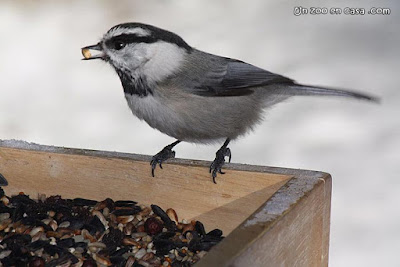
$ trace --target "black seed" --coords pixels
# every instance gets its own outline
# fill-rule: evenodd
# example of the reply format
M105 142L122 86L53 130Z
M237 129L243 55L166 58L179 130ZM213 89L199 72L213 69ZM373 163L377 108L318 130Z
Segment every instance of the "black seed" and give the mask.
M8 184L8 182L4 176L0 173L0 186L7 186ZM4 192L3 190L3 194L4 196Z
M138 206L133 207L135 208L130 208L124 209L126 208L121 209L117 209L112 212L112 214L113 214L118 217L118 216L122 216L135 215L141 211L141 208Z
M115 251L110 254L111 257L117 257L121 256L129 251L131 249L128 247L124 247Z
M25 225L30 225L28 226L36 227L40 226L44 228L45 231L52 231L52 228L48 225L47 225L40 220L36 218L32 217L25 217L21 219L21 223Z
M4 191L0 186L0 198L4 196L5 194L4 195ZM1 184L1 180L3 180L4 179L5 181L4 175L3 177L0 173L0 183L1 187L3 184Z
M92 231L90 231L92 235L93 234L95 234L97 232L103 233L105 231L105 227L104 226L100 220L97 216L94 216L92 220L90 221L89 225L93 226L95 231L92 233Z
M36 241L31 243L27 246L33 251L35 251L44 247L49 244L49 241L45 240L38 240Z
M65 264L66 263L69 261L73 264L74 264L80 261L75 257L75 256L68 252L67 252L60 257L56 259L51 260L50 262L46 264L46 267L54 267Z
M82 267L97 267L97 265L95 261L91 259L88 259L84 261Z
M113 249L111 252L115 251L116 248L108 247L105 248L100 250L97 254L100 256L107 258L109 258L110 250L110 248Z
M91 235L95 235L97 231L97 228L94 226L90 224L84 224L82 227L82 229L84 229L88 230Z
M73 204L77 206L88 206L90 207L95 205L99 202L98 201L92 200L81 198L76 198L74 199L73 200Z
M53 255L57 254L61 255L66 253L68 251L64 248L60 247L56 245L51 245L49 244L44 246L44 251L50 255L51 256L55 256Z
M92 215L90 211L87 206L76 206L72 207L72 212L74 216L81 219L82 220L88 220L88 218L92 217Z
M120 256L113 256L109 258L111 259L110 260L114 267L115 266L125 266L126 260L124 257Z
M159 216L164 223L166 228L171 231L176 231L176 227L175 222L173 222L165 212L165 211L158 206L156 205L151 205L151 207L154 213Z
M174 248L174 242L170 240L162 239L158 239L160 240L154 240L153 243L156 250L156 255L163 255L168 254L170 250Z
M96 210L103 210L103 208L107 207L109 210L110 211L114 210L114 201L112 199L108 198L106 198L106 199L100 202L95 206Z
M218 242L220 241L225 237L219 236L220 237L216 236L211 236L207 235L205 236L204 236L201 240L205 242Z
M63 199L62 199L60 195L54 195L56 196L51 196L46 199L44 203L48 204L52 204L63 205L67 204L67 201Z
M21 219L21 223L25 225L34 226L36 226L37 221L36 218L29 217L25 217Z
M179 248L183 248L181 247L187 246L187 243L185 243L181 241L175 241L174 243L174 247Z
M208 233L207 232L207 236L210 236L221 237L223 233L222 230L218 229L215 229L213 230Z
M33 205L37 204L34 200L30 199L28 195L16 195L11 197L10 202L13 205L23 204L26 205L33 204Z
M75 242L73 238L64 238L66 239L61 239L57 241L57 245L61 247L68 248L73 247L75 244Z
M6 206L3 202L0 202L0 213L9 213L11 219L18 222L17 226L41 227L52 236L56 237L56 245L51 245L49 240L38 240L31 243L32 237L26 234L18 234L12 231L8 232L0 231L0 243L4 249L11 250L10 256L0 259L0 266L44 266L45 258L48 262L46 266L54 266L79 263L78 258L69 252L69 248L81 248L83 260L92 258L88 253L87 242L76 242L70 235L76 235L83 229L87 229L96 239L100 239L107 247L99 251L98 255L110 259L112 266L125 266L126 260L124 256L131 251L131 247L122 245L122 240L125 236L113 220L115 217L111 216L108 232L104 236L105 227L98 217L92 215L93 208L100 211L106 206L114 216L120 216L135 215L142 210L135 201L120 200L115 202L108 198L101 202L83 198L69 199L63 199L59 196L53 196L37 202L31 199L26 195L21 194L10 198L10 204ZM182 257L188 255L179 251L184 245L194 252L208 250L223 239L222 231L218 229L213 230L206 234L202 222L197 222L194 230L183 233L162 209L156 205L151 206L155 215L161 217L161 221L154 216L144 216L144 220L147 224L147 232L154 233L153 242L156 253L163 261L163 256L172 249L176 248ZM55 231L41 220L49 218L48 211L56 212L52 217L59 225L67 220L71 224L66 228ZM171 266L180 267L191 266L197 259L193 258L184 263L177 261L173 262ZM184 243L177 237L182 234L188 239L190 233L191 243ZM85 260L83 266L97 266L96 262L92 260ZM44 259L36 257L34 253L43 248ZM166 232L156 233L164 227L168 228ZM153 222L161 227L153 227L148 226ZM132 266L142 267L136 260ZM150 263L157 262L161 259L155 258ZM0 197L4 194L0 186ZM139 231L146 230L145 224L139 228L145 228ZM132 227L134 233L137 227Z
M18 204L13 212L11 216L13 222L16 222L22 219L23 217L24 212L25 214L25 206L24 206L20 204Z
M189 246L188 247L192 252L201 251L209 251L212 247L218 243L219 242L190 242Z
M151 204L151 208L156 215L158 216L166 223L172 220L169 217L162 208L158 206L153 204L152 206Z
M13 213L15 209L16 208L12 208L5 206L4 205L1 201L0 203L0 213L10 213L10 215L13 214Z
M14 252L12 253L23 254L23 251L21 251L21 248L31 243L31 237L30 235L14 234L14 235L6 237L2 242L2 244L6 244L8 249L12 250Z
M79 260L76 256L69 252L68 251L67 255L71 261L72 264L75 264L79 262Z
M134 207L137 203L136 201L122 200L118 200L120 201L115 201L114 203L115 207Z
M28 259L24 258L11 254L10 256L1 260L3 266L27 266L27 263Z
M29 207L27 208L25 214L26 212L27 216L33 219L37 219L35 220L40 221L49 217L46 215L48 214L42 213L40 211L36 211L32 209L30 208L32 207Z
M72 210L71 211L71 206L67 205L59 204L51 204L50 206L49 204L47 211L52 210L56 212L57 213L61 213L65 216L71 216Z
M109 229L109 233L104 236L102 240L102 241L109 249L109 251L115 251L116 248L120 246L124 235L119 229L111 228Z
M176 235L175 232L172 232L168 231L166 232L162 232L156 235L153 239L153 240L168 239L175 236Z
M184 235L186 239L188 234L189 232L192 236L192 240L200 240L200 235L196 232L198 231L187 231L187 233L186 231Z
M67 228L74 230L82 229L82 228L85 224L85 222L80 218L69 218L68 221L70 222L70 226Z
M196 221L195 227L196 231L201 235L199 236L203 236L207 234L206 233L204 226L200 221Z

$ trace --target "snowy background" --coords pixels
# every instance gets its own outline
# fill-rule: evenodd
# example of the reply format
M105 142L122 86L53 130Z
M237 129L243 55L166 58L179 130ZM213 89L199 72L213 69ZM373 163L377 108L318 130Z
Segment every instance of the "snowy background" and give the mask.
M399 22L400 1L210 1L28 1L0 0L0 139L19 139L42 144L146 154L154 154L174 139L158 132L132 116L125 101L119 79L110 67L99 61L81 62L81 47L93 44L112 26L121 22L134 21L152 24L178 33L192 46L213 53L240 59L271 71L285 75L303 83L354 89L382 97L382 105L337 98L300 97L279 105L267 112L266 121L253 133L232 143L233 162L319 170L332 173L333 185L330 266L399 266L398 254L400 250L400 100L399 49L400 45ZM367 15L361 16L337 15L315 15L293 16L293 8L300 5L304 7L391 7L391 16ZM181 144L176 147L177 157L211 160L219 146Z

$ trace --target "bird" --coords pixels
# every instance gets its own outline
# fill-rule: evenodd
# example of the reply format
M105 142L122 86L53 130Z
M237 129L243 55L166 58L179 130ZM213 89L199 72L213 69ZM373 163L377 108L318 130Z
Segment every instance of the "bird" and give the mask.
M377 102L379 98L362 93L348 90L300 84L289 78L260 68L240 60L211 54L192 47L177 34L151 25L134 22L115 25L105 33L97 44L83 47L81 51L85 60L99 59L110 64L120 79L128 105L134 115L145 121L152 127L177 140L166 146L152 157L150 164L153 178L157 164L162 169L162 163L175 156L174 147L181 142L208 144L223 142L209 168L214 184L218 173L225 174L222 168L226 160L231 161L230 141L246 134L262 121L264 110L293 96L307 95L338 96Z

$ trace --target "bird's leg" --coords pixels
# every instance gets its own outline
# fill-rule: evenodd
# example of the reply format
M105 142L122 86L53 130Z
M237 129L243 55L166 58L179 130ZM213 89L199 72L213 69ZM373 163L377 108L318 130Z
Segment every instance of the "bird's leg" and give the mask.
M230 141L230 140L228 137L220 149L216 152L216 156L214 160L210 166L210 173L212 173L213 182L216 183L215 177L216 178L218 172L221 174L225 174L225 172L222 172L222 166L224 165L225 161L225 157L229 157L229 163L231 160L231 152L229 148L227 147Z
M162 170L162 163L168 159L176 157L175 156L175 151L171 151L173 147L181 142L182 141L178 140L173 143L165 147L159 152L155 155L153 157L150 163L152 170L152 175L154 178L154 171L157 165L158 163L159 165Z

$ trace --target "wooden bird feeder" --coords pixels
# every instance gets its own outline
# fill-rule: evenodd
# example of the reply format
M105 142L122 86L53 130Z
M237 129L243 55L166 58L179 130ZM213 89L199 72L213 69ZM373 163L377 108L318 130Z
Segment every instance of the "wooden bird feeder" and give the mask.
M7 195L17 194L21 191L34 197L39 193L49 195L60 195L65 198L84 198L102 200L108 197L114 199L132 199L144 204L156 204L165 209L171 207L175 209L180 218L201 220L207 229L221 228L226 238L195 265L197 266L328 266L330 216L331 178L329 174L321 172L237 164L225 164L226 175L220 176L214 185L208 171L210 162L179 159L171 159L163 165L163 170L158 170L154 179L151 175L149 163L151 157L143 155L56 147L33 144L21 141L0 141L0 171L8 181L9 185L4 188Z

